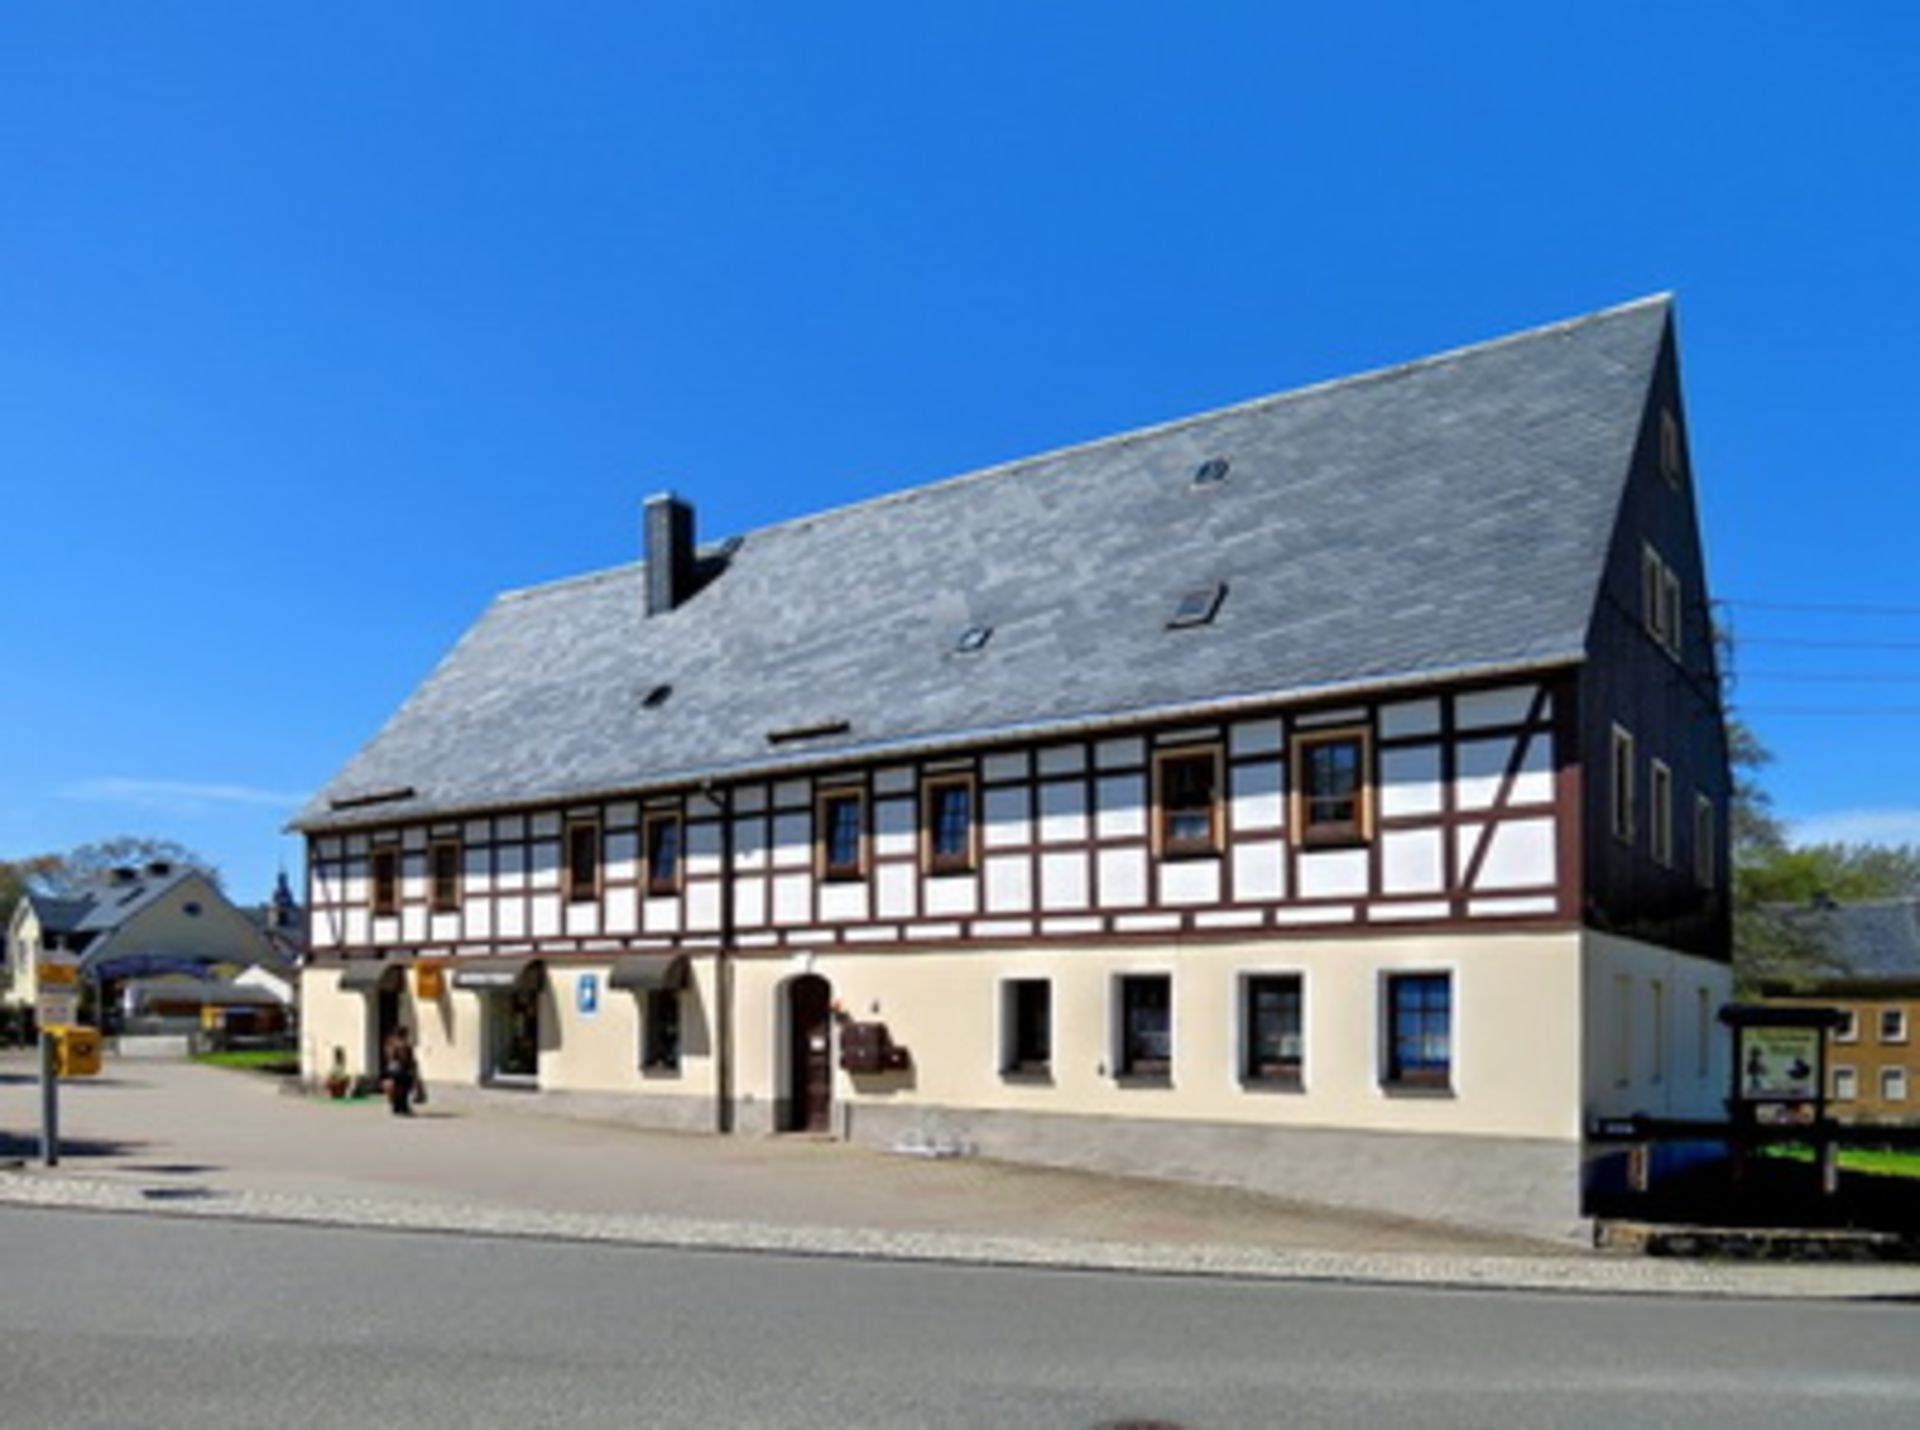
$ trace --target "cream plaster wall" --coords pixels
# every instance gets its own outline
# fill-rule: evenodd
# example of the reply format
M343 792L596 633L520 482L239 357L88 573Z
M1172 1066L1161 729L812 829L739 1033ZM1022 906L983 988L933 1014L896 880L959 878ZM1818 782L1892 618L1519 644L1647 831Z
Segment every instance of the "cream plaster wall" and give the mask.
M1584 933L1584 1098L1587 1117L1621 1117L1636 1113L1671 1118L1715 1118L1725 1116L1731 1046L1729 1031L1717 1021L1719 1009L1731 999L1731 969L1726 965L1649 944L1596 932ZM1705 1002L1703 1058L1702 994ZM1655 984L1665 991L1656 998Z

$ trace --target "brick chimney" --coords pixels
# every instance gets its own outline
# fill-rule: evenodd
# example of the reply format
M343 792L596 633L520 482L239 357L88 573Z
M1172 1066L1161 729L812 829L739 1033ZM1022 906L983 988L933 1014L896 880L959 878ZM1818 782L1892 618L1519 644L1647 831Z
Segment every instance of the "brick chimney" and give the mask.
M693 507L669 491L649 496L644 504L643 529L646 585L646 614L650 617L670 612L690 596L693 587L695 530Z

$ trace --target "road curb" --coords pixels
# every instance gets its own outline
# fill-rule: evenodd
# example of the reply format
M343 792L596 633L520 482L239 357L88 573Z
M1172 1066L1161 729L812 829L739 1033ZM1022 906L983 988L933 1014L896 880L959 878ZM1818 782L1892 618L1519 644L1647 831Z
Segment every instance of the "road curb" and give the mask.
M607 1216L431 1202L322 1199L171 1183L109 1181L0 1169L0 1207L155 1216L684 1250L723 1251L886 1262L1453 1289L1737 1299L1920 1299L1920 1271L1910 1267L1730 1266L1619 1258L1466 1257L1408 1253L1349 1253L1318 1250L1286 1251L1227 1246L1184 1246L713 1221L661 1216Z

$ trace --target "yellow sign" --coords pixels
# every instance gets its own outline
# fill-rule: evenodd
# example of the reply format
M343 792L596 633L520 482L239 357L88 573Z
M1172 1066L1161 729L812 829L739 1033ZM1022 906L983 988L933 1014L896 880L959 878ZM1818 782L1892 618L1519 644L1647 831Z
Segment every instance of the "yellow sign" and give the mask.
M101 1036L97 1029L81 1026L58 1026L44 1029L54 1039L55 1074L63 1079L98 1075L101 1070Z
M37 973L38 982L42 985L53 987L68 987L77 986L80 981L78 964L41 960Z
M443 995L444 977L442 966L436 962L429 963L423 961L415 967L415 997L423 1001L437 1000Z

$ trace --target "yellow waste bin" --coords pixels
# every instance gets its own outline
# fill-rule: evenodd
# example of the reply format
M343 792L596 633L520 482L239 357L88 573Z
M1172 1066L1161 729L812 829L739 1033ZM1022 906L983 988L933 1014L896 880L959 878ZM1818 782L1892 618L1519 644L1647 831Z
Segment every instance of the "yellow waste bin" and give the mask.
M101 1073L102 1041L98 1030L85 1026L63 1025L45 1029L54 1039L55 1069L57 1076L64 1078L92 1076Z

